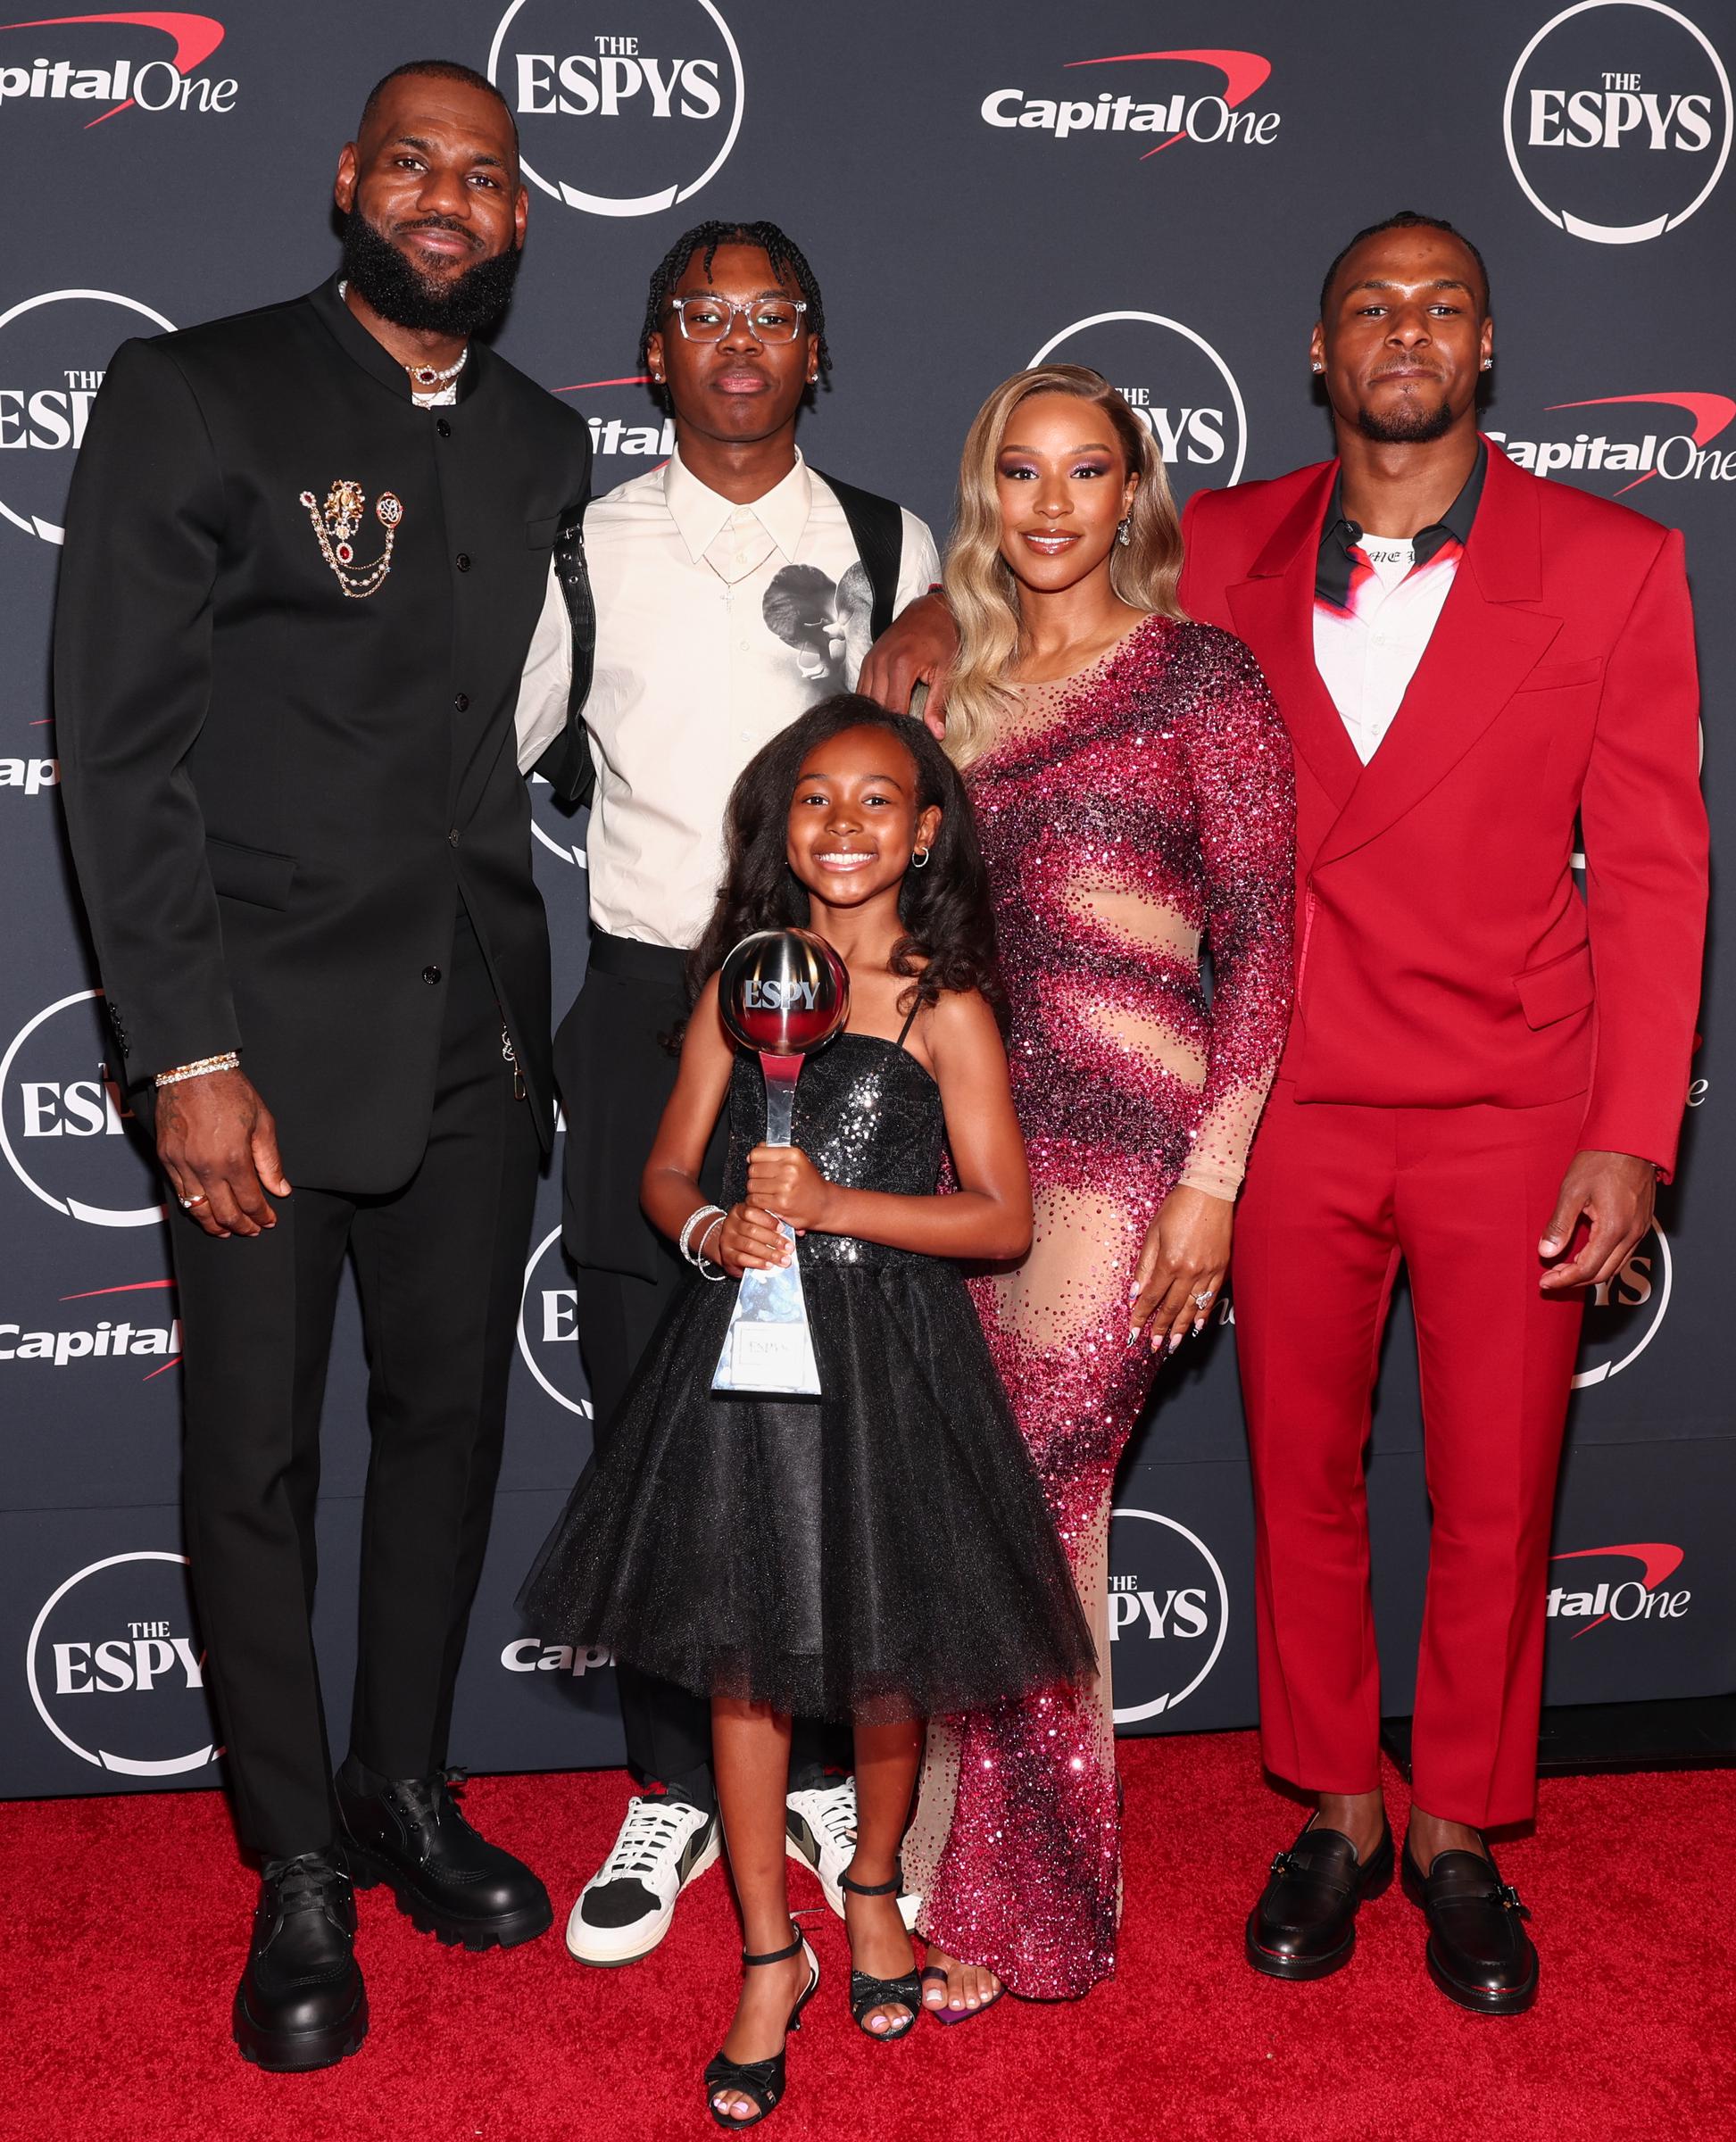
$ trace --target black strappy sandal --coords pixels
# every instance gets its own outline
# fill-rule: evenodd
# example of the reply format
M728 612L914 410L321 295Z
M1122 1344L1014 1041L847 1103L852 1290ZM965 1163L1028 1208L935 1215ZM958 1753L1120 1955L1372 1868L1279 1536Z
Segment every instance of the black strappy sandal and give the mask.
M785 2051L781 2049L777 2055L751 2063L734 2062L720 2052L704 2070L708 2109L717 2125L730 2130L749 2128L768 2116L783 2097L785 2085ZM810 1965L810 1981L795 2003L785 2027L785 2037L801 2028L801 2013L817 1991L819 1981L819 1966L804 1937L798 1933L794 1940L780 1950L761 1955L742 1954L744 1967L764 1966L785 1961L802 1952ZM758 2109L749 2117L740 2119L718 2110L714 2099L720 2091L734 2091L750 2099Z
M890 2043L907 2036L923 2013L919 1980L913 1958L911 1971L896 1979L882 1980L851 1967L850 1984L850 2009L858 2028L875 2043ZM880 2005L903 2005L910 2010L910 2021L903 2024L891 2024L884 2032L871 2030L865 2020L869 2012ZM845 1891L864 1897L897 1896L901 1886L898 1879L876 1885L860 1885L845 1873L840 1876L840 1888Z

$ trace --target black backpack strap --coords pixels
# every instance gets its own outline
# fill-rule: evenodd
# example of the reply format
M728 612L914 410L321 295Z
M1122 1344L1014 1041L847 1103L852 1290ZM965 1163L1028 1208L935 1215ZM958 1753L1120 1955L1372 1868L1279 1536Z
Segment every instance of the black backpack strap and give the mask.
M586 501L582 499L561 514L553 545L554 572L568 611L572 640L572 668L566 727L538 760L534 770L547 779L563 801L574 807L590 801L595 774L582 712L592 684L596 635L595 611L585 552L582 524Z
M876 640L891 624L894 612L903 542L902 514L896 502L863 490L817 469L812 471L831 488L844 513L855 546L868 576L872 592L871 636Z

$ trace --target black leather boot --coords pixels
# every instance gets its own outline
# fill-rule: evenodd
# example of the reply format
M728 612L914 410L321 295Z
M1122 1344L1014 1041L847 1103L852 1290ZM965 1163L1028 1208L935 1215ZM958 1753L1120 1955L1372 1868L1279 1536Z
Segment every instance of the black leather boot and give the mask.
M1267 1975L1294 1980L1325 1978L1349 1962L1355 1948L1355 1916L1361 1902L1382 1894L1392 1880L1395 1855L1390 1829L1383 1828L1380 1842L1366 1862L1359 1862L1350 1837L1310 1820L1291 1849L1275 1857L1268 1881L1245 1927L1245 1952L1250 1964Z
M544 1885L519 1860L481 1839L466 1821L452 1794L462 1773L449 1771L424 1780L384 1781L350 1758L335 1779L347 1863L358 1888L386 1882L418 1930L433 1933L444 1943L478 1950L514 1946L540 1935L552 1923L552 1905Z
M1407 1838L1401 1864L1405 1893L1425 1912L1430 1929L1425 1955L1430 1975L1439 1988L1457 2004L1474 2013L1502 2015L1521 2013L1535 2001L1539 1977L1539 1956L1522 1923L1530 1916L1515 1889L1502 1882L1492 1859L1462 1849L1439 1853L1425 1875L1413 1858Z
M270 2071L296 2071L330 2066L358 2049L366 2035L369 2021L365 1988L353 1951L357 1917L350 1880L330 1854L309 1854L266 1864L248 1961L235 1997L231 2030L243 2057Z

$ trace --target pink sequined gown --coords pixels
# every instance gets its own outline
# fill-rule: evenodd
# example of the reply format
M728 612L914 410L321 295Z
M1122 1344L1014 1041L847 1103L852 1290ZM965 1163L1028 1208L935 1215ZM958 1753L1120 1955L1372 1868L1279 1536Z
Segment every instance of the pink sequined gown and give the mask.
M1150 617L1092 668L1059 683L1018 688L992 748L968 774L993 886L1001 954L1012 1009L1011 1084L1028 1151L1036 1211L1033 1249L1018 1269L972 1283L976 1307L1068 1553L1101 1660L1105 1652L1109 1514L1114 1471L1153 1382L1153 1356L1126 1341L1129 1283L1152 1216L1176 1183L1233 1197L1283 1042L1289 1003L1294 792L1289 744L1255 660L1240 641L1217 628ZM1058 1691L1007 1709L931 1723L918 1814L905 1845L905 1879L923 1894L923 1936L1032 1997L1078 1997L1114 1972L1119 1904L1119 1824L1109 1689L1102 1677L1083 1690ZM1215 985L1209 1003L1199 966L1202 939L1211 952Z

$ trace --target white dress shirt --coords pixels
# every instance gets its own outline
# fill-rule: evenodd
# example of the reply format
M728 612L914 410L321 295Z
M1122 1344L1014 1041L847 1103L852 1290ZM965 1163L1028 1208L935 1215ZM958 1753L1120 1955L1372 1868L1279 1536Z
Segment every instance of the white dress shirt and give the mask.
M598 618L594 680L584 712L597 778L586 848L593 926L644 942L688 949L703 931L721 878L723 813L732 783L756 751L817 700L853 685L870 642L871 592L841 505L828 486L801 459L768 494L738 507L696 479L677 453L667 464L626 482L586 509L584 542ZM530 650L518 710L519 764L527 770L563 726L571 659L570 623L553 579ZM937 551L928 527L905 511L895 611L939 578Z
M1448 542L1420 567L1414 562L1415 544L1410 539L1379 537L1364 533L1354 554L1361 560L1355 572L1347 608L1316 600L1313 633L1316 663L1361 762L1370 761L1391 726L1438 621L1463 553L1458 542Z

